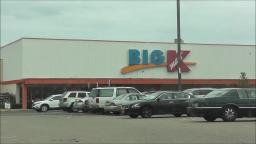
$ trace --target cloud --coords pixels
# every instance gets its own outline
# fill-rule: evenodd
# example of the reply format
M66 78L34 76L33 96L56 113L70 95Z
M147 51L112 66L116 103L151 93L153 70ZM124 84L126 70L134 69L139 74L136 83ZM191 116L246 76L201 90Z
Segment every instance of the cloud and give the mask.
M153 41L165 41L172 42L176 37L176 5L175 1L138 1L140 2L129 1L78 1L1 1L1 45L8 43L22 37L33 37L89 39L124 40ZM211 1L207 2L197 1L183 1L181 4L181 25L182 37L185 42L214 43L226 43L249 44L255 44L255 1L235 1L231 2L225 1Z

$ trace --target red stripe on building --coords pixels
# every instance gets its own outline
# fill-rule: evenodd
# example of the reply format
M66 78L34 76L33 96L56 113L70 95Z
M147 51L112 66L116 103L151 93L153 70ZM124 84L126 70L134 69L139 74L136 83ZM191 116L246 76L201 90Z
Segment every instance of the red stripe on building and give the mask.
M1 84L5 85L12 84L17 84L21 83L26 84L89 84L87 83L93 84L97 84L95 83L102 84L108 84L110 80L111 85L112 84L177 84L177 79L149 79L129 78L29 78L27 79L22 79L18 80L6 81L1 82ZM181 84L226 84L224 85L238 84L239 79L183 79ZM256 85L256 80L254 79L250 79L248 80L251 85Z

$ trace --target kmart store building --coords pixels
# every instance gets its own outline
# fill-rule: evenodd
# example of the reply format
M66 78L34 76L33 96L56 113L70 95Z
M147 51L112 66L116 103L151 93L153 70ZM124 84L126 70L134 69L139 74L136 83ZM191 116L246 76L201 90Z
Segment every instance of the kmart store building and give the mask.
M23 38L2 47L1 48L1 92L8 92L15 95L17 104L21 104L24 109L30 107L32 99L45 97L51 94L62 93L67 90L89 90L94 87L101 86L133 86L140 90L177 90L177 85L176 52L177 46L175 43L153 42L123 41L82 40L64 39ZM184 43L182 46L182 60L181 67L183 88L200 87L236 87L240 78L240 73L245 72L250 84L255 86L255 49L255 45L238 45L216 44L200 44Z

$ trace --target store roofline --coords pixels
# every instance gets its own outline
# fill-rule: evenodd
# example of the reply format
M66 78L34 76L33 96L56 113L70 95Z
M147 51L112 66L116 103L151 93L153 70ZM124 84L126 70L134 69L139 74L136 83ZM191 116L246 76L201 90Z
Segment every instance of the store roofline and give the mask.
M146 78L26 78L24 79L13 80L7 81L2 81L1 83L2 85L17 84L37 84L41 85L54 84L96 84L106 84L106 86L109 82L112 84L177 84L177 79L166 79ZM213 84L220 85L225 85L238 84L239 79L183 79L182 82L184 84L196 84L200 85L204 84L208 84L215 85ZM248 79L250 84L255 86L256 84L256 79Z
M18 39L3 46L0 47L2 48L7 47L7 46L17 42L25 39L36 40L56 40L73 41L86 41L103 42L113 42L130 43L144 43L161 44L176 44L173 42L158 42L142 41L123 41L119 40L121 41L113 40L101 40L93 39L95 40L91 39L90 40L88 39L69 39L53 38L34 38L28 37L25 37ZM215 45L232 46L256 46L256 45L252 45L238 44L208 44L204 43L206 44L200 43L182 43L182 45Z

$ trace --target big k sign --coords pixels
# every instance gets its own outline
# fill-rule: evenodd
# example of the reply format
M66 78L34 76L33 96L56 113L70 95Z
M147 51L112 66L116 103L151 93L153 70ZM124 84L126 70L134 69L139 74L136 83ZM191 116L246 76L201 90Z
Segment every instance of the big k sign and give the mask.
M129 66L122 68L121 73L124 74L131 72L148 68L162 67L166 67L168 72L173 72L177 71L177 66L178 62L177 57L177 52L173 50L168 50L165 55L163 51L159 50L153 50L150 54L148 50L142 50L142 52L136 49L130 49L129 52ZM194 65L197 63L193 62L184 62L184 60L190 53L190 51L183 50L180 55L181 57L181 62L180 66L181 72L189 72L190 70L189 65Z

